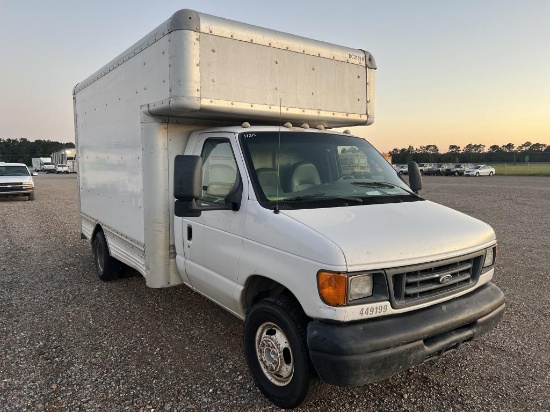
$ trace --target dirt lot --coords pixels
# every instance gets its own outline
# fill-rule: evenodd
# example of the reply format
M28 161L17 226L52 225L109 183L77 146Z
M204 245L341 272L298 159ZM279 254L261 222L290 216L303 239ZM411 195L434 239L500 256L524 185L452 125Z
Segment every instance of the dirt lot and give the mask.
M41 175L36 177L36 201L0 200L0 409L8 411L64 410L69 411L162 411L201 410L216 411L277 410L255 388L242 354L242 323L210 302L184 287L159 290L147 288L142 277L135 275L109 283L102 283L95 278L90 245L79 237L77 186L76 176ZM321 399L302 409L310 411L481 411L550 410L550 293L549 231L550 178L496 176L491 178L425 177L423 196L488 222L495 228L500 245L496 282L506 293L507 309L504 319L495 331L434 362L423 364L383 382L356 389L330 387Z

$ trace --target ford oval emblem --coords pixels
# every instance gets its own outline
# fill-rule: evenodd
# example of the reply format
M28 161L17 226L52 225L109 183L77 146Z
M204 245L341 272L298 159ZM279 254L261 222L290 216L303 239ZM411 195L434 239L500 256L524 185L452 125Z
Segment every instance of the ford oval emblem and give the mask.
M452 280L452 276L451 274L447 274L443 276L442 275L439 279L439 282L442 284L444 284Z

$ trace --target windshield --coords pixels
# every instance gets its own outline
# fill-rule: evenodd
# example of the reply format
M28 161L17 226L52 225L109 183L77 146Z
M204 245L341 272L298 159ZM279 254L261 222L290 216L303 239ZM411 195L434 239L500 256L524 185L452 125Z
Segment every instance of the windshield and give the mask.
M0 165L0 176L29 176L29 172L26 166L4 166Z
M275 202L289 203L305 201L310 202L320 202L332 200L344 200L353 204L372 203L375 198L392 198L389 202L404 201L396 199L404 197L417 199L388 162L365 140L353 136L322 133L300 132L257 132L241 134L241 141L257 197L260 202ZM373 203L381 203L380 199Z

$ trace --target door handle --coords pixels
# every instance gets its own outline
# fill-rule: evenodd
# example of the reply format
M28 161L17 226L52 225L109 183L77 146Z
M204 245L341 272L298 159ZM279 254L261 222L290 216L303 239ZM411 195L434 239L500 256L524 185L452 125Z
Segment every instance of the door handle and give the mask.
M189 225L187 227L187 239L188 241L192 241L192 227L193 226Z

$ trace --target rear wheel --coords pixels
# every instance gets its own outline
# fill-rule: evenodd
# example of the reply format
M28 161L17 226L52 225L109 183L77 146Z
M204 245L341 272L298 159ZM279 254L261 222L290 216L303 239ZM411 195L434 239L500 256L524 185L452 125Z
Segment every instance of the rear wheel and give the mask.
M306 340L308 319L297 302L291 297L280 296L276 297L266 298L255 305L248 314L244 327L244 351L250 370L259 389L268 399L278 406L284 408L293 408L304 404L313 399L320 394L323 384L317 375L310 360Z
M117 278L121 270L122 264L114 258L110 256L106 239L103 232L98 232L95 237L93 244L94 262L95 260L96 271L98 278L103 281L109 281Z
M475 176L478 177L480 176L479 172L476 172Z

